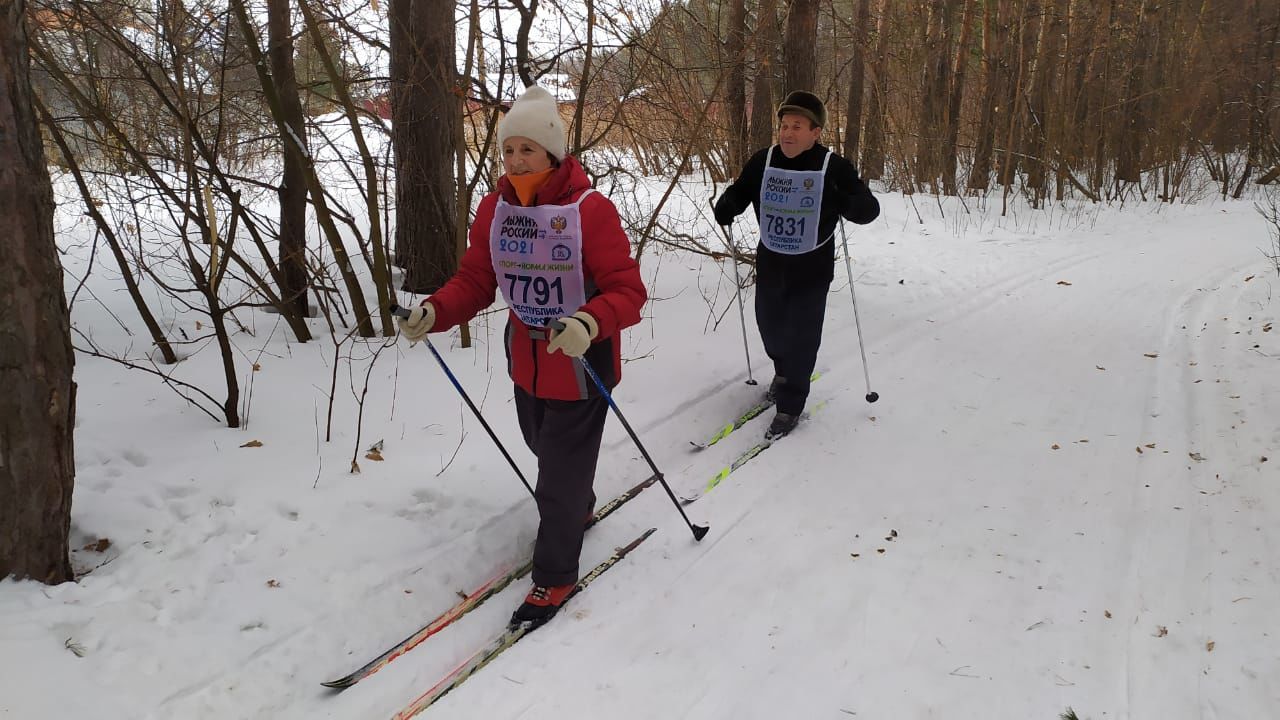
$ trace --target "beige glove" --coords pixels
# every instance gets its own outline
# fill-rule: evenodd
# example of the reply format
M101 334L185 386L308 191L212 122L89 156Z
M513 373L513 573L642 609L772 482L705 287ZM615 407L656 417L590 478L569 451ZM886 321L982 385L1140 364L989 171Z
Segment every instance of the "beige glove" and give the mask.
M550 341L547 350L549 354L559 349L564 355L573 358L581 357L590 346L591 342L598 334L598 323L589 313L583 311L579 311L570 316L560 319L566 328L562 331L548 329Z
M436 312L433 305L428 301L424 301L422 305L410 310L408 318L397 317L397 321L403 336L413 344L421 341L435 324Z

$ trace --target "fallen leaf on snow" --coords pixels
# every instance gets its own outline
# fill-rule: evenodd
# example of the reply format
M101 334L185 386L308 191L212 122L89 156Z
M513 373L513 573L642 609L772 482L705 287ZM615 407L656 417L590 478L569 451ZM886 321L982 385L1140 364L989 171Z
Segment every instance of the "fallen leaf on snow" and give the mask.
M1063 280L1059 280L1056 284L1060 286L1071 286L1072 284L1073 283Z
M1156 447L1156 443L1148 443L1143 446L1149 449L1155 449Z
M1135 449L1138 454L1143 454L1143 450L1142 450L1141 446L1135 446Z
M1104 371L1107 369L1104 367L1099 365L1095 365L1095 368L1100 371Z
M886 552L885 548L878 548L877 551L877 553L882 554Z
M260 364L255 362L252 366L252 371L254 372L258 372L262 369Z
M370 451L364 456L368 459L374 461L379 461L379 462L384 460L383 456L375 449Z
M1081 439L1076 441L1076 443L1089 443L1089 441L1086 437L1086 439Z
M1154 635L1156 637L1164 637L1168 635L1168 630L1166 626L1158 625L1156 632Z
M1158 353L1144 353L1144 356L1150 358L1156 358L1158 357Z
M1108 610L1104 610L1104 617L1108 619L1112 619L1112 613Z
M281 587L280 583L275 579L271 579L266 582L266 586L270 588L277 588Z
M1251 275L1244 278L1244 282L1248 282L1255 278L1257 276L1253 275Z
M258 440L252 440L240 446L240 447L245 448L253 448L262 447L263 443Z
M1190 458L1198 462L1203 462L1205 459L1200 453L1196 452L1189 452L1188 454Z
M111 541L106 538L101 538L98 540L87 544L81 549L88 551L101 553L108 549L111 545Z
M1210 640L1206 644L1206 649L1208 652L1212 652L1216 645L1215 641Z
M1060 446L1056 443L1055 443L1051 445L1051 449L1055 450L1059 450Z

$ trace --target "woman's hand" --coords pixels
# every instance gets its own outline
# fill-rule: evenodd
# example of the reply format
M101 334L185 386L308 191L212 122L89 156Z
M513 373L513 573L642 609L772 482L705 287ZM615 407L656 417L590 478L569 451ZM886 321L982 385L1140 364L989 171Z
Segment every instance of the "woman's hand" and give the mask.
M413 344L421 341L435 324L436 314L434 306L428 301L424 301L421 306L411 309L407 318L398 317L397 322L402 334Z
M591 342L598 334L598 325L595 319L585 311L579 311L570 316L560 319L559 323L563 326L563 331L548 327L550 341L547 348L548 354L558 350L568 357L575 358L581 357L590 346Z

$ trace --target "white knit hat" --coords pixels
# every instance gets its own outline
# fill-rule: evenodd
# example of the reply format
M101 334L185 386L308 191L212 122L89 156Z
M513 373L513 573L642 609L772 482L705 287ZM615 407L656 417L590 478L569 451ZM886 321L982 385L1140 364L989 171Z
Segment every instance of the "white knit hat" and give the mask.
M528 88L514 103L498 125L498 140L500 148L508 138L519 136L528 138L539 144L558 160L562 160L566 151L566 132L558 112L557 104L553 96L541 86L533 85Z

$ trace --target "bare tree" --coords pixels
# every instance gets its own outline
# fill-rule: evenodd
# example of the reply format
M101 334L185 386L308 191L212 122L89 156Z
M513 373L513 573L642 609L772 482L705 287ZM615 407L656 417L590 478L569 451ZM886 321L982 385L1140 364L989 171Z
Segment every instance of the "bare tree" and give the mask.
M403 289L417 293L429 293L438 290L454 273L458 264L455 234L457 192L454 185L456 128L460 122L461 104L455 60L454 2L450 0L390 0L390 48L392 141L395 153L396 185L396 260L404 270ZM537 0L526 10L531 18Z
M54 243L52 191L32 105L25 0L12 0L0 8L0 145L0 232L9 248L0 269L0 381L0 481L0 580L13 574L51 584L72 580L68 549L74 470L73 432L75 406L74 361L69 332L68 308L62 287L62 271Z
M750 141L752 146L757 148L770 146L773 138L774 99L773 86L773 56L779 45L780 31L778 21L776 0L760 0L757 12L757 20L754 34L755 72L753 88L750 129Z
M886 99L888 92L888 55L889 51L888 32L891 0L882 0L875 35L875 50L873 54L872 79L868 100L866 126L860 168L862 175L868 179L879 179L883 177L885 165L885 123Z
M728 168L730 173L737 171L745 164L749 156L746 93L746 26L747 10L745 0L730 0L729 25L725 43L725 51L729 74L725 87L727 112L729 123L729 147Z
M989 187L995 131L998 126L998 109L1007 72L1004 64L1009 0L984 3L982 60L984 72L983 91L976 131L977 142L972 166L966 186L971 190L984 191Z
M307 140L301 101L298 95L294 59L295 52L289 0L267 0L268 34L268 57L276 94L280 99L281 113L280 123L291 137L282 137L283 171L282 181L277 191L279 199L279 257L282 283L281 292L282 300L293 307L294 312L303 317L308 316L308 278L305 241L307 198L305 147Z
M817 38L818 0L791 0L788 9L784 47L785 83L786 91L803 90L814 92L817 88L815 47Z
M847 158L854 159L858 157L862 118L862 112L866 67L867 46L869 34L870 12L871 0L857 0L857 8L853 28L854 39L850 69L849 90L845 112L845 129L842 153Z
M964 0L960 37L956 47L955 58L952 68L948 102L946 107L945 140L942 151L942 172L944 191L951 195L957 194L956 180L957 162L957 145L961 116L962 103L971 51L970 44L975 12L975 0Z

